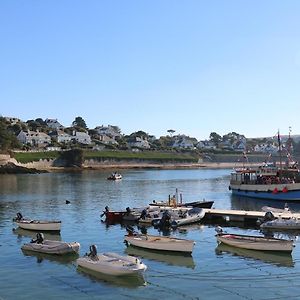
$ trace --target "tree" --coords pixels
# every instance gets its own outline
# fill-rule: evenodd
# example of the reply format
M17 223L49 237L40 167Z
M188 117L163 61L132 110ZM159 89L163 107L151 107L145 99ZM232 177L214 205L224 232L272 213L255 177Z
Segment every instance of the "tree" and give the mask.
M83 150L75 148L75 149L70 150L68 151L64 151L60 153L60 157L64 162L67 167L81 167L83 163L84 159L83 154Z
M175 130L171 129L170 129L166 131L170 134L171 138L172 136L175 132Z
M222 141L222 137L218 134L216 132L212 132L209 137L210 141L213 142L216 146Z
M15 135L10 131L8 130L7 125L7 124L4 118L0 118L0 150L6 151L14 148L20 148L20 144L17 139Z
M82 128L87 129L87 127L86 123L82 117L78 116L79 117L76 117L72 124L72 126L76 127L75 126Z

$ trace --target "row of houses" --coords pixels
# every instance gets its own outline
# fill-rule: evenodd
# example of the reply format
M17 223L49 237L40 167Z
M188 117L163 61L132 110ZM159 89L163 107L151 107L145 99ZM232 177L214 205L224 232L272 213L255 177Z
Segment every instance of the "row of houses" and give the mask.
M22 144L40 148L49 146L54 141L61 144L79 143L85 145L93 145L92 138L87 132L73 130L71 134L67 133L64 126L56 119L47 119L43 122L51 129L47 134L38 130L34 131L26 130L21 130L17 137L17 138ZM209 140L197 141L197 139L181 134L182 135L171 136L171 143L169 146L176 149L189 149L212 150L217 149L243 152L247 151L247 140L243 135L235 134L229 134L227 139L220 142L216 145L213 141ZM123 136L120 129L116 126L109 125L107 126L101 125L103 126L98 126L93 129L93 139L104 145L114 145L118 146L120 140ZM129 148L150 149L152 144L155 140L155 136L146 136L133 136L126 141ZM258 145L257 145L251 150L255 152L272 153L276 153L278 150L278 146L273 143L263 143ZM11 125L16 124L23 121L17 118L5 118ZM99 145L95 148L99 149Z

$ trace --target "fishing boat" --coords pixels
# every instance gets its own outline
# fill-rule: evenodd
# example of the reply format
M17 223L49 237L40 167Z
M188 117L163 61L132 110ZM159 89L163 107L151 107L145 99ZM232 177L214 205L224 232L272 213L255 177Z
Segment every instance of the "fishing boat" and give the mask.
M37 252L41 253L50 254L62 255L67 254L74 254L78 253L80 248L80 244L77 242L69 242L71 243L61 241L45 240L43 234L41 233L37 233L36 239L31 240L31 242L29 243L24 244L21 248L22 250L29 251Z
M55 220L36 220L23 218L22 214L21 213L17 213L17 215L13 220L20 228L29 230L42 231L60 231L61 229L61 221Z
M115 253L106 253L98 254L97 249L95 245L90 245L90 252L84 256L77 259L77 265L82 268L105 274L114 276L118 276L134 274L140 274L144 272L148 267L139 259L135 257L131 256L122 256Z
M267 221L261 224L260 227L262 229L281 230L299 230L300 228L300 220L292 217L287 219L279 218L273 220Z
M122 175L116 172L112 173L108 178L107 176L107 180L111 180L115 181L120 180L122 179Z
M195 242L193 240L181 239L172 237L140 234L133 234L129 233L129 234L125 236L124 240L127 245L131 245L137 247L154 250L167 251L179 252L192 253L194 246Z
M260 236L241 235L237 234L230 234L221 232L216 234L217 242L240 248L252 250L273 251L292 252L293 248L293 241L289 240L273 238L268 238Z
M192 207L207 208L211 208L214 203L214 201L206 201L205 199L198 201L187 202L183 202L182 193L178 194L178 189L176 189L175 195L172 196L172 198L170 194L167 201L159 201L153 200L153 202L148 204L150 205L148 206L153 206L166 207L164 206L171 207Z
M235 169L231 174L229 190L231 190L233 195L256 198L259 199L269 199L287 201L300 201L300 173L298 167L298 163L292 160L289 153L286 155L288 159L283 167L282 158L282 148L279 133L278 131L278 150L280 157L280 161L279 166L274 163L266 162L257 168L247 167L245 165L241 168ZM245 153L243 157L246 157Z
M176 227L186 225L195 223L200 221L205 215L204 209L196 207L186 211L186 212L178 217L179 218L174 218L171 223L172 228L173 227Z

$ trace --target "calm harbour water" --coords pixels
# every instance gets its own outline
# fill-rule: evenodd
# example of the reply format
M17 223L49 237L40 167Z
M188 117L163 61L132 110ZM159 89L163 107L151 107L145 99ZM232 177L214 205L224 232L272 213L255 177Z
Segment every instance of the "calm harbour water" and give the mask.
M214 200L215 208L258 209L264 205L276 206L271 202L232 198L228 188L230 170L128 170L122 172L124 180L117 182L107 181L108 172L92 171L77 173L52 173L33 175L0 175L0 300L31 299L155 299L161 298L170 299L300 299L300 245L296 239L292 255L267 254L217 246L214 227L199 224L172 231L171 235L183 238L194 239L196 243L192 257L184 257L173 255L165 255L126 247L122 240L126 231L120 224L108 226L100 220L100 214L106 205L113 209L123 209L127 207L141 207L155 200L166 200L169 194L174 194L176 188L183 194L183 201ZM58 219L62 221L62 234L49 237L69 241L78 241L81 245L80 256L88 251L89 244L97 244L99 252L115 252L121 254L129 253L141 257L148 268L143 278L111 278L107 276L94 276L77 270L74 257L63 258L39 255L29 255L22 252L20 248L23 243L28 242L36 234L22 230L11 230L16 227L11 220L19 210L24 216L39 219ZM227 231L239 233L259 234L254 228L228 227ZM156 229L149 227L148 234L160 234ZM65 200L69 200L71 204L67 205ZM295 204L292 208L298 209Z

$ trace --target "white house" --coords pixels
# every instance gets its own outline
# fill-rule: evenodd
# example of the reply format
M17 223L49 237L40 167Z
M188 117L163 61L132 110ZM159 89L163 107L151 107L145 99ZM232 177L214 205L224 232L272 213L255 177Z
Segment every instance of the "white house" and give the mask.
M134 137L136 138L133 141L129 141L128 144L130 147L133 147L145 149L149 149L150 147L150 145L147 139L143 139L142 137Z
M56 139L58 143L61 143L66 144L71 142L72 140L72 136L63 131L59 130L60 131L57 131Z
M103 143L104 144L112 144L110 145L114 144L117 145L118 143L115 139L107 135L103 134L99 134L98 137L99 135L99 141Z
M65 127L63 126L59 123L57 119L48 119L48 117L45 121L45 122L47 125L49 127L53 129L59 130L57 129L62 129Z
M97 126L95 129L96 132L101 136L107 136L113 139L114 140L116 140L122 136L119 131L118 132L117 126L107 125L109 126L105 126L101 125L103 126Z
M4 119L12 125L14 125L21 122L22 121L18 118L12 117L4 117Z
M178 135L173 137L175 140L172 146L174 148L194 149L194 145L196 140L195 138L191 138L187 136L183 135Z
M79 143L84 144L91 144L91 137L85 132L81 132L75 131L77 132L73 132L72 140L74 140Z
M277 153L278 151L278 146L277 146L273 144L267 143L262 143L264 144L255 145L254 150L255 152L272 153Z
M200 149L216 149L216 145L213 142L206 140L202 141L199 141L196 145L197 148Z
M37 131L33 131L27 130L29 131L23 131L23 130L18 134L17 139L23 144L31 144L29 145L40 147L45 146L51 143L51 137L45 133Z

